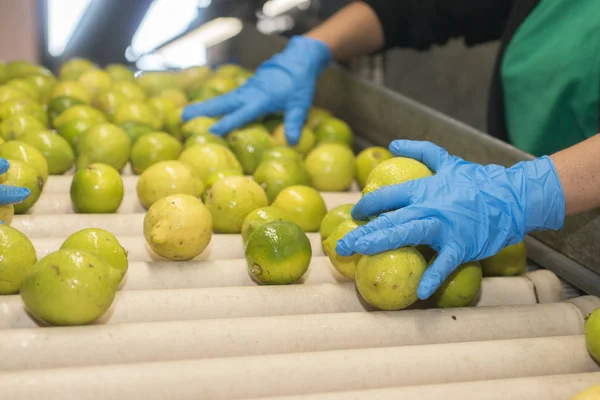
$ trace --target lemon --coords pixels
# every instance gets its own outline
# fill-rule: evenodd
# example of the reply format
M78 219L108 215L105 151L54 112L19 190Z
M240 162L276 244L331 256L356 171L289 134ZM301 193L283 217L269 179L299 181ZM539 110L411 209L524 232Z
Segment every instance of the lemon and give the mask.
M262 207L255 210L248 214L243 223L241 232L244 243L246 243L254 231L258 228L267 223L275 221L285 221L289 219L285 211L271 206Z
M58 82L50 93L49 98L50 101L57 98L64 97L74 98L80 101L85 104L91 104L92 97L89 93L84 86L77 82L66 81L68 82Z
M123 81L118 81L112 83L110 90L114 92L124 96L132 102L143 102L146 98L146 94L142 88L135 82Z
M272 160L290 160L298 162L302 162L303 157L294 150L288 147L277 146L273 148L266 150L263 154L261 161Z
M25 98L31 98L31 94L14 86L6 85L7 84L0 86L0 103L3 103L9 100Z
M244 173L249 174L253 174L260 162L265 151L275 146L274 145L273 139L262 125L259 125L245 128L231 132L227 137L227 142L232 151L242 165Z
M183 89L189 93L191 91L201 86L213 74L211 70L208 66L195 66L187 68L180 71L175 77L179 87Z
M7 86L13 87L25 93L27 93L27 97L39 101L40 97L36 86L31 82L25 79L14 79L6 83L6 87Z
M269 115L264 118L262 122L263 126L267 129L268 132L272 134L279 125L283 124L283 118L280 114L277 114L273 115Z
M600 385L595 385L579 393L574 397L570 400L596 400L600 399Z
M60 96L54 98L48 102L48 114L49 120L51 125L54 126L54 122L56 118L66 110L71 107L75 105L80 105L85 103L78 99L73 97L64 96Z
M179 160L190 167L195 172L198 177L204 181L214 172L222 170L237 170L242 172L242 166L231 151L223 146L212 143L208 143L203 145L192 146L184 150L180 155Z
M14 210L15 214L24 214L35 204L41 195L44 184L44 179L33 166L31 166L21 161L15 160L8 160L10 164L8 171L4 174L0 176L0 184L23 187L30 189L30 195L22 202L14 205Z
M106 66L105 69L112 81L119 82L117 81L135 82L135 77L133 72L126 66L121 64L111 63Z
M165 197L159 200L151 206L144 218L144 236L147 242L154 252L161 256L171 260L180 261L193 259L202 253L208 245L212 236L212 224L211 215L206 206L196 197L185 194L178 194Z
M360 152L357 157L356 160L357 169L356 176L358 183L361 189L365 187L369 175L372 170L383 161L392 158L393 156L390 151L382 147L369 147Z
M77 168L84 168L88 165L95 163L102 163L107 164L120 171L127 165L130 154L131 143L127 134L119 127L109 123L102 123L96 125L89 129L81 136L77 145L77 153L79 158L77 160Z
M212 98L222 95L223 93L212 87L208 87L205 86L193 89L189 92L190 104L205 101Z
M197 135L206 135L210 134L209 129L211 126L217 122L217 119L208 117L201 116L192 119L188 121L181 126L181 133L184 138L188 138Z
M93 99L100 93L109 89L111 85L112 80L109 74L105 71L98 69L92 69L82 73L77 80L90 94Z
M307 119L306 124L310 129L315 129L324 121L334 116L331 113L323 108L314 106L310 109Z
M213 76L205 82L204 86L210 89L213 89L223 94L231 91L237 88L238 86L236 79L230 77L220 76Z
M316 138L314 132L310 129L305 126L302 130L300 138L296 146L290 146L296 151L303 157L307 155L315 146L316 142ZM285 136L284 125L280 124L275 130L273 134L275 145L280 146L289 146L289 145Z
M184 148L186 149L193 146L198 145L203 145L208 143L212 143L216 144L221 145L228 148L229 147L226 141L222 137L212 134L209 133L205 134L196 134L187 138L185 141Z
M480 261L483 271L483 276L512 276L524 274L527 270L527 253L524 241L513 245L509 245L493 256Z
M118 171L109 165L98 163L94 163L76 172L71 183L70 196L74 211L78 213L113 213L117 211L122 201L124 193L124 185L121 177Z
M0 205L0 221L2 224L9 225L11 224L14 216L14 206L11 204L3 204L5 205Z
M74 105L63 112L54 119L53 125L56 129L60 129L65 123L75 120L85 120L89 121L94 124L106 122L106 117L101 112L94 108L90 106L86 105Z
M177 87L176 75L170 72L162 71L158 71L156 72L146 72L139 76L138 75L137 81L138 85L145 91L148 96L152 96L167 88Z
M0 158L19 160L33 167L42 178L44 185L48 177L48 164L42 153L34 147L26 143L19 141L10 141L0 145Z
M306 169L303 164L293 160L287 159L270 159L261 163L253 174L253 178L265 191L268 197L269 202L273 202L280 192L287 187L298 185L302 185L306 186L310 185L310 177Z
M56 86L57 82L55 77L51 75L31 75L24 78L26 80L31 83L38 93L38 97L41 102L45 104L48 102L50 94L54 88Z
M175 88L168 88L163 90L157 95L163 98L169 99L173 102L176 107L184 107L188 103L188 99L186 94L183 90Z
M323 243L324 252L329 258L331 263L338 272L349 279L354 279L355 277L357 265L362 256L359 254L355 254L351 256L341 256L336 251L337 242L343 238L348 233L357 228L360 225L352 219L340 223L333 231Z
M322 241L326 240L336 228L344 222L348 221L353 219L351 215L351 211L354 206L353 204L344 204L336 207L330 210L324 217L321 223L319 231ZM353 220L355 223L361 225L365 224L366 222Z
M263 225L255 230L248 240L245 250L245 255L248 272L253 279L261 284L276 285L281 285L294 283L304 275L308 269L312 255L312 249L308 238L301 227L291 222L283 221L275 221Z
M428 177L434 174L423 164L413 159L401 157L394 157L383 161L372 170L368 176L366 183L363 189L363 195L372 192L384 186L399 184L412 180Z
M114 299L119 281L120 272L112 268L103 260L90 253L78 250L68 249L61 249L44 257L33 268L32 272L24 279L21 289L21 297L28 311L37 319L50 325L82 325L92 322L104 314L110 307Z
M48 117L46 112L40 104L34 100L27 98L23 98L19 99L12 99L0 104L0 120L3 120L17 114L27 114L37 119L43 126L47 126L48 122Z
M427 264L421 253L412 247L405 247L369 256L363 256L357 264L355 277L357 289L365 301L377 308L383 310L400 310L408 307L418 300L417 289L422 276L427 268Z
M105 230L97 228L88 228L76 232L70 235L63 243L60 248L63 249L71 249L85 251L95 255L106 262L113 268L119 271L121 275L121 281L128 269L127 251L121 245L113 234Z
M54 131L31 131L20 138L21 142L31 145L39 151L47 161L49 175L61 175L73 167L75 158L73 150L67 140L62 137Z
M153 109L146 104L141 102L131 102L120 105L116 110L113 118L114 124L121 125L128 122L135 121L146 124L153 127L154 130L160 130L162 127L162 121Z
M33 267L37 261L36 251L30 240L22 233L16 229L4 224L0 224L0 295L14 294L19 292L22 282L27 275L32 271Z
M58 127L57 133L67 141L75 153L77 149L79 141L85 132L97 124L97 123L92 120L81 119L83 120L75 120L69 121L65 123L59 128Z
M118 108L122 105L132 101L126 97L126 96L119 92L110 89L105 91L98 94L95 98L93 102L94 107L100 110L112 119Z
M181 127L183 123L181 118L181 114L183 110L183 107L178 107L172 110L168 110L165 117L163 125L164 125L164 130L179 140L183 139L181 131Z
M315 132L317 144L328 143L337 143L352 147L354 143L354 134L348 124L341 120L333 117L324 120L318 124L314 131Z
M589 315L586 319L585 333L587 349L595 360L600 363L600 308L598 308Z
M41 131L47 128L37 119L27 114L15 114L3 120L0 124L0 137L7 141L18 139L26 132L31 131Z
M477 262L470 262L461 265L449 276L433 295L433 300L438 308L466 307L472 304L480 291L482 279L482 270L481 265ZM435 259L435 256L430 262L430 266Z
M322 220L327 212L326 205L321 195L314 189L310 187L297 185L288 187L282 190L275 199L272 205L287 212L290 217L290 220L294 222L307 232L314 232L318 231Z
M85 72L89 70L95 69L96 67L91 61L81 58L76 57L69 60L62 65L59 70L59 79L65 81L71 81L76 80Z
M141 137L149 133L155 132L155 130L152 126L139 122L135 121L131 121L125 123L119 126L127 133L132 144L134 144Z
M147 99L146 103L159 119L164 122L166 119L168 114L172 112L177 109L177 106L173 100L167 97L163 96L154 96Z
M214 231L220 233L241 233L243 222L250 212L258 208L268 206L268 201L267 196L261 187L249 178L236 176L228 176L216 182L207 193L206 200L206 204L212 216Z
M176 194L188 194L194 197L199 197L204 190L203 182L197 176L188 166L178 161L163 161L155 164L146 169L141 175L138 181L136 191L141 204L147 209L153 204L161 198Z
M244 174L238 170L234 169L229 170L222 170L215 172L211 173L205 181L205 190L209 189L218 181L226 177L231 176L244 176Z
M161 132L156 132L147 134L139 138L132 146L130 159L132 168L135 174L140 174L149 167L161 161L176 160L182 150L182 146L180 142L168 134Z
M354 180L356 169L356 161L353 152L346 146L336 143L324 143L313 150L306 156L305 163L308 172L311 177L311 182L313 187L320 191L345 191L350 188Z

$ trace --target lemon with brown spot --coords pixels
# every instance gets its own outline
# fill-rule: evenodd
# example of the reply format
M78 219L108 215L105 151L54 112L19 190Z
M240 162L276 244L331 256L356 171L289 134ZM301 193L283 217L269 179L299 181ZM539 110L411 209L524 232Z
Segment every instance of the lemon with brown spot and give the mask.
M402 157L396 157L383 161L370 172L363 190L363 195L372 192L385 186L400 184L409 181L432 176L433 174L424 164L414 159Z
M212 220L210 212L200 200L193 196L185 194L178 194L162 198L152 205L146 214L144 220L144 236L148 244L156 254L170 260L179 261L189 260L198 256L207 248L212 236Z
M11 227L3 219L4 224L0 224L0 295L5 295L18 293L22 283L25 278L32 270L37 261L36 251L30 240L21 232L16 229Z

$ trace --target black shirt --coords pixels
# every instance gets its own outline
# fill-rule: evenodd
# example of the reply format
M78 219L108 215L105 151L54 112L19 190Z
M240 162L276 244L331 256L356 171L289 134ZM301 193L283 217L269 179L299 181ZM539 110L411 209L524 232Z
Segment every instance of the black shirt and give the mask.
M508 142L508 135L506 126L503 89L500 73L501 62L507 47L517 30L541 0L364 0L375 11L383 27L385 39L385 48L402 47L425 50L434 45L445 44L449 39L462 37L468 47L494 40L500 40L501 44L494 69L488 106L488 132L498 138Z

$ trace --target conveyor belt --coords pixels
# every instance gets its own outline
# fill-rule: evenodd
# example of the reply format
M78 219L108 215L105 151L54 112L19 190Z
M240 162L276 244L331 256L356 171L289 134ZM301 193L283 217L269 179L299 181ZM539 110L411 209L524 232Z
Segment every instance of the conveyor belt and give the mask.
M93 325L80 327L40 328L24 310L19 296L0 297L0 399L112 399L321 399L488 399L521 398L568 399L577 392L600 381L600 368L587 353L583 333L585 315L600 305L600 299L588 295L567 300L561 282L550 270L534 270L518 278L484 278L481 294L473 307L458 309L427 309L427 304L416 304L412 309L399 312L374 311L360 299L352 282L337 273L323 254L318 233L309 234L314 253L309 272L298 284L287 286L257 286L247 275L240 235L215 235L207 251L196 260L180 263L163 260L146 247L142 231L143 211L135 196L136 176L125 175L126 194L120 215L74 215L70 208L69 194L70 177L51 177L33 214L15 217L13 226L30 236L40 257L57 249L69 234L89 226L111 230L129 251L130 269L111 310ZM355 202L361 195L357 192L324 194L328 207Z

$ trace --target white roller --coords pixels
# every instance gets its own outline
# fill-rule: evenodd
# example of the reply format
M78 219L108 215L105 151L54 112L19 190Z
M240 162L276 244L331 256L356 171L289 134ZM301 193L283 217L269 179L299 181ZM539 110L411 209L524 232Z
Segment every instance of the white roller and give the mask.
M0 382L4 399L73 399L84 400L115 399L142 400L165 399L234 399L282 395L318 393L331 391L373 389L377 388L537 376L598 372L600 369L587 352L583 335L572 336L395 347L241 357L73 368L7 372L0 375Z
M240 235L214 234L210 243L203 253L194 259L195 261L206 260L218 260L244 258L244 243ZM143 236L127 236L123 237L118 237L120 244L129 252L128 257L129 261L133 262L137 261L141 262L164 261L166 260L154 253L147 244ZM58 250L68 235L76 231L76 229L64 236L47 238L35 238L31 240L37 252L39 258L43 257L51 252ZM321 244L319 233L309 233L308 236L312 246L313 256L321 256L324 254Z
M490 380L486 381L414 386L346 392L321 393L309 395L266 397L254 400L389 400L393 399L410 400L483 400L532 399L555 400L568 400L578 393L600 383L600 372L578 374L542 376L522 378Z
M357 293L353 282L332 284L328 283L306 285L229 287L186 289L121 291L117 294L112 308L97 323L117 324L124 323L169 321L203 319L256 317L265 316L312 314L362 311L370 309ZM523 277L491 278L483 281L481 296L473 306L494 306L536 304L535 289L529 280ZM14 295L0 297L0 329L35 327L35 323L24 310L20 297ZM412 308L427 308L426 303L416 303Z
M136 262L130 263L127 276L122 286L122 290L173 289L212 287L255 286L256 284L247 272L247 264L245 259L233 259L231 260L223 260L196 262ZM321 283L350 282L350 280L337 272L331 265L327 257L312 257L308 272L297 282L306 284Z
M135 214L71 214L51 215L45 214L16 215L11 224L14 228L20 231L30 238L49 238L53 237L64 238L79 230L89 228L99 228L107 230L117 236L143 236L143 227L144 213L139 213Z
M65 328L0 330L0 370L54 368L74 366L101 365L204 358L227 357L377 347L384 347L553 336L579 335L583 333L584 325L583 313L570 302L538 305L484 308L465 308L450 310L413 310L401 312L345 313L251 318L204 320L75 327Z

